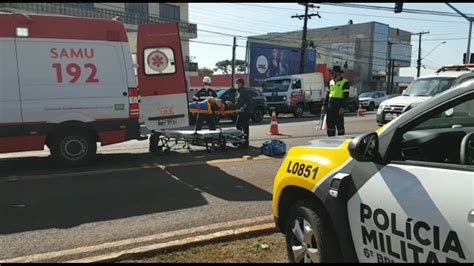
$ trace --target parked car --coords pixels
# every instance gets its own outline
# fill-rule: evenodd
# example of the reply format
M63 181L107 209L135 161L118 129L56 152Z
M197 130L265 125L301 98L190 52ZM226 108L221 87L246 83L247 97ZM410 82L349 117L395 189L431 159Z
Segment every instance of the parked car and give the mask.
M388 97L385 92L381 91L373 91L371 92L364 92L359 95L358 99L363 108L369 111L372 111L377 107L384 101L388 99Z
M349 101L348 108L349 112L356 112L358 108L359 104L359 101L357 96L353 97L349 97Z
M267 110L267 106L266 99L260 90L253 88L248 88L253 92L254 96L253 98L255 106L253 116L252 114L251 120L254 122L259 123L262 121ZM236 93L236 89L231 88L229 89L217 89L216 92L219 98L225 101L229 100L230 101L235 102ZM234 115L229 116L221 115L218 119L226 117L230 118L234 122L236 121L237 117Z
M252 122L259 123L263 120L264 116L268 109L267 106L266 99L260 90L253 88L248 88L253 91L254 96L253 98L255 105L253 116L251 118ZM217 94L219 99L226 101L228 100L234 102L236 95L236 90L231 88L227 89L228 88L216 88L215 90ZM223 118L228 118L235 122L236 122L238 116L232 115L217 115L216 118L216 122L219 122ZM196 123L196 118L195 114L190 114L190 124L193 125Z

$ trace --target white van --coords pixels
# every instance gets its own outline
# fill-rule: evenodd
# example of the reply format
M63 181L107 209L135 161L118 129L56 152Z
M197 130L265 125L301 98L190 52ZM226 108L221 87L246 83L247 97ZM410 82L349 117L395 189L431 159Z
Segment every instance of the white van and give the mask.
M322 73L308 73L306 74L300 74L274 77L266 79L262 84L263 94L266 97L268 109L270 114L274 111L277 113L293 113L295 117L301 117L306 109L316 114L321 108L326 92Z
M75 165L88 162L96 153L98 141L103 145L118 143L133 139L141 139L139 121L140 117L152 129L166 126L170 127L187 125L187 106L184 82L184 72L176 24L140 25L139 31L144 31L139 38L139 66L138 77L143 104L139 104L139 93L126 32L122 23L115 20L95 19L59 16L31 15L12 13L0 13L0 89L0 153L39 150L43 150L45 145L49 148L53 157L62 162ZM150 37L151 34L169 36L161 38ZM173 82L170 86L162 82ZM179 107L174 107L179 102Z

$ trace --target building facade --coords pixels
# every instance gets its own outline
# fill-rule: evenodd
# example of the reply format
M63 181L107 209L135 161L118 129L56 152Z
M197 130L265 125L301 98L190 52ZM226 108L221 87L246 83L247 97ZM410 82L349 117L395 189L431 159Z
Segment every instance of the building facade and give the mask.
M180 27L180 34L182 41L182 47L183 57L186 61L185 68L187 76L197 75L198 65L190 61L189 40L197 37L197 24L188 23L188 3L136 3L138 2L122 3L113 2L107 3L35 3L31 2L17 3L0 2L0 11L20 12L30 14L47 14L110 19L118 16L124 24L128 34L130 46L132 53L136 53L136 33L138 25L148 23L155 23L178 22Z
M308 45L316 49L317 56L316 61L317 65L326 65L330 68L334 65L339 65L344 69L349 70L353 73L352 84L357 89L359 93L364 91L383 90L391 92L396 92L396 87L390 90L389 87L393 80L392 76L398 77L400 68L405 67L410 67L412 46L411 45L411 33L396 28L392 28L388 25L376 22L371 22L367 23L353 24L307 30L307 41ZM293 31L295 32L275 33L249 37L249 42L255 42L288 46L300 49L301 45L302 31Z

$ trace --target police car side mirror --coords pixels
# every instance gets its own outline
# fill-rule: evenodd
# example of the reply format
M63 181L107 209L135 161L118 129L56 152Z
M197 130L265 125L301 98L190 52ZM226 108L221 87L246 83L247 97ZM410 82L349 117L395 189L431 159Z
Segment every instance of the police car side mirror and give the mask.
M353 139L352 140L349 146L349 152L351 156L358 161L363 162L371 162L375 161L378 156L378 137L377 133L373 132L374 133L366 133L358 136Z

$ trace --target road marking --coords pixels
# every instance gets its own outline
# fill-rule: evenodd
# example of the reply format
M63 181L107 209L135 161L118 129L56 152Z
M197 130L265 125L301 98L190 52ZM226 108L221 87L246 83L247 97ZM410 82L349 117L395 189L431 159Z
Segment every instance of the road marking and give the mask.
M122 240L100 244L59 251L30 255L2 260L0 260L0 263L24 263L45 261L67 256L78 255L85 253L92 252L129 245L161 240L175 236L182 236L190 234L202 233L211 230L217 230L229 227L243 225L247 225L255 223L267 223L273 220L273 216L262 216L254 218L219 223L188 229L184 229L172 232L161 233L149 236L135 238Z
M158 252L165 249L170 249L184 246L188 246L210 241L222 240L244 234L252 233L265 232L276 230L274 223L265 223L267 224L257 225L236 229L223 231L195 237L191 237L179 240L177 240L165 243L154 244L123 251L108 254L69 261L66 262L71 263L86 263L109 262L124 260L133 256L138 256L153 252Z
M44 175L24 176L9 176L0 178L0 183L15 182L25 180L41 180L58 178L63 177L69 177L86 176L100 174L105 174L117 172L133 171L137 170L146 169L150 169L159 168L164 169L172 167L182 167L199 165L206 164L210 164L212 165L245 161L249 161L244 158L232 158L230 159L219 159L207 161L201 161L178 163L166 164L162 165L158 164L154 165L145 165L136 167L120 168L113 169L95 170L89 171L68 173L48 174ZM257 157L253 158L253 160L266 160L275 159L275 158L262 155Z

